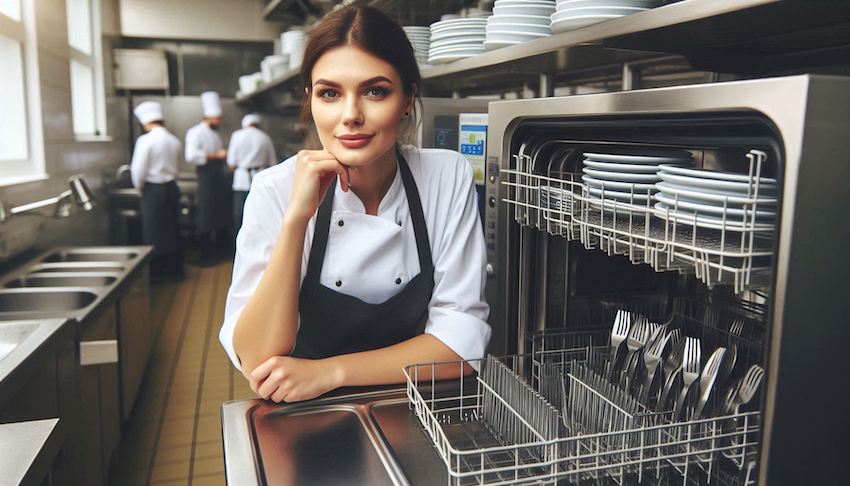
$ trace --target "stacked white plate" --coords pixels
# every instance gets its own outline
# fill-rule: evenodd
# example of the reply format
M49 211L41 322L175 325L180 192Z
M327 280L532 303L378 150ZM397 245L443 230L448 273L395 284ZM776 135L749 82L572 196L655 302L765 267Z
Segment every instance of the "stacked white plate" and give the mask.
M657 190L655 207L683 222L714 229L744 227L759 230L769 230L773 228L777 212L778 189L776 179L762 177L756 178L750 175L730 172L661 165L658 174L661 181L656 184Z
M654 196L657 191L656 184L660 179L657 173L663 163L674 167L692 165L692 155L685 151L660 151L656 153L633 154L585 153L585 157L582 180L587 186L591 196L643 205L654 203Z
M430 46L430 27L426 26L404 26L403 28L413 48L418 64L423 65L427 64Z
M436 22L430 25L430 45L428 63L433 64L442 64L477 55L487 51L483 44L486 39L486 32L487 18L474 17L476 18L455 18Z
M289 71L289 56L287 55L279 54L267 56L261 62L261 72L263 76L263 81L268 83L275 79L284 75Z
M306 36L304 32L300 30L293 29L281 34L281 53L289 56L289 69L299 69L303 58L304 51L306 44Z
M550 16L555 10L554 1L544 0L496 0L494 7L494 15L489 18L487 24L487 38L484 44L486 48L490 50L530 41L551 35Z
M244 95L250 94L257 90L259 86L264 82L264 75L260 72L256 72L256 73L245 75L239 77L239 92Z
M657 7L661 4L662 0L558 0L555 13L551 14L551 28L554 33L560 33L607 20L624 16Z

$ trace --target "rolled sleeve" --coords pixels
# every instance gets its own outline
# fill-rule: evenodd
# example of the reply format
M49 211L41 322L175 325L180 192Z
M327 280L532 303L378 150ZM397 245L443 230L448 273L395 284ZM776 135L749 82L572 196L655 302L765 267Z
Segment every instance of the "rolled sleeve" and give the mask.
M478 359L483 357L491 335L491 329L487 322L489 311L484 294L485 280L486 250L481 228L472 174L469 164L461 158L452 199L445 216L445 225L440 239L432 245L435 284L425 330L445 344L464 360Z
M187 163L194 165L204 165L207 161L207 152L204 150L202 141L200 139L200 134L193 128L188 131L186 136L185 151L185 159Z

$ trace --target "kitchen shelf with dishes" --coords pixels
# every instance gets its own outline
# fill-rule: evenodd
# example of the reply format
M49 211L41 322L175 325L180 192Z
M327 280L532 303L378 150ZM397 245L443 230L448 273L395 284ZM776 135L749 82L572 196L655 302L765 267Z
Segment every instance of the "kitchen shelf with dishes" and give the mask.
M767 167L767 153L752 149L746 154L748 171L744 173L693 168L691 153L687 151L632 151L605 153L585 152L580 176L575 168L566 167L567 157L554 156L545 170L526 146L522 146L514 156L515 168L501 171L507 196L503 200L514 209L514 219L521 224L581 242L587 249L599 249L613 255L624 255L633 262L649 264L658 271L676 271L693 274L707 285L732 284L736 293L768 287L771 283L773 248L778 210L778 185L776 180L762 175Z
M676 302L673 313L665 323L651 322L646 315L623 309L610 308L605 321L587 322L592 327L548 330L528 334L528 354L457 362L412 365L405 368L409 404L446 467L449 485L561 484L697 484L754 485L760 418L758 392L765 371L758 365L762 343L750 340L745 331L750 323L740 318L727 327L724 320L689 302ZM432 378L437 369L470 364L480 371L474 380L460 379L453 393L439 393ZM732 375L736 364L744 370L740 378ZM710 357L700 360L702 352Z

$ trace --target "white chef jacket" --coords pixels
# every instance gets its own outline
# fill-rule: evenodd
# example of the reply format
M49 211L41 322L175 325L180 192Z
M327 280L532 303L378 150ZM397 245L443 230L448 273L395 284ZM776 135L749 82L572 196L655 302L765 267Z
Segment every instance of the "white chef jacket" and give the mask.
M166 128L159 126L140 136L136 142L131 163L131 178L134 186L141 190L146 182L157 183L166 183L174 180L178 173L180 160L182 156L182 145L178 138L169 132Z
M186 134L185 151L185 158L187 162L193 165L206 165L208 154L224 148L223 142L218 132L209 127L205 122L201 122L188 130Z
M264 132L257 127L249 126L233 133L229 143L227 159L227 164L232 167L237 167L234 173L232 189L236 191L248 191L250 187L250 180L249 169L259 169L272 166L276 163L275 151L271 138Z
M470 163L457 152L443 149L423 149L407 146L402 148L420 195L434 264L434 288L429 307L425 332L434 336L464 359L482 358L492 332L486 321L490 310L484 298L486 254ZM363 204L353 192L343 192L338 183L336 187L325 258L320 277L320 283L339 292L359 298L370 304L381 303L398 293L420 270L412 220L399 170L379 206L377 216L367 215ZM233 332L241 312L256 288L264 272L277 239L289 200L296 163L294 156L274 167L255 175L245 206L243 225L237 239L237 248L231 286L226 300L225 317L219 336L224 348L234 365L239 368L240 364L233 347ZM306 274L316 221L315 215L307 226L301 266L301 282Z

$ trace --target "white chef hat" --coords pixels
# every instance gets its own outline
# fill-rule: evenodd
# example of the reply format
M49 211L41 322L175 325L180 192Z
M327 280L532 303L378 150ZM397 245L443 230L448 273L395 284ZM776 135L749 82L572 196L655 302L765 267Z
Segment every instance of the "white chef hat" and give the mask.
M222 115L222 109L219 95L217 92L207 91L200 94L203 110L203 117L216 117Z
M249 126L254 124L259 125L262 120L260 116L252 113L244 116L241 123L242 127L245 128Z
M153 101L145 101L138 105L134 110L134 114L142 125L155 121L163 121L162 111L160 103Z

